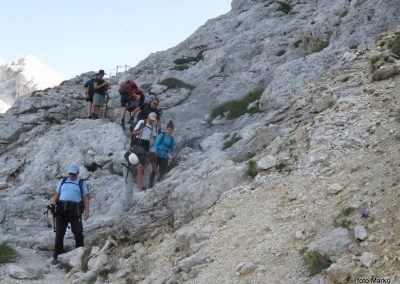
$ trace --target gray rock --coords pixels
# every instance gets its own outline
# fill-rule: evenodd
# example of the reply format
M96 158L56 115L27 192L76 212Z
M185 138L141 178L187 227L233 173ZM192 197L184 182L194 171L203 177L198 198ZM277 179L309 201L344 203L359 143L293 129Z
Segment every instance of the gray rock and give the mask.
M337 228L329 233L325 236L318 239L312 242L308 247L307 251L310 252L316 251L323 255L327 256L328 258L340 256L344 252L348 249L348 247L352 242L350 234L348 230L343 228Z
M13 264L9 264L7 267L7 273L12 277L16 279L23 280L34 279L35 277L28 272L28 271L21 267Z
M326 283L325 278L323 275L318 274L311 278L310 283L311 284L324 284Z
M258 168L263 170L267 170L277 165L277 161L276 157L274 157L269 155L262 158L257 162L257 166Z
M211 256L206 255L201 253L196 253L191 256L182 260L177 263L177 268L185 272L188 272L195 266L207 263L214 261L214 258Z
M80 247L78 248L73 250L67 253L59 255L58 258L59 262L73 270L81 271L82 269L82 259L85 252L85 248L84 247Z
M363 252L361 256L360 257L360 261L362 264L364 266L368 268L372 266L378 259L378 256L370 252Z
M256 270L257 266L252 262L242 262L236 267L235 272L236 270L236 275L247 275L252 273Z
M360 225L356 225L358 226L355 226L354 231L355 237L359 240L363 241L364 240L368 237L368 235L367 231L365 227Z

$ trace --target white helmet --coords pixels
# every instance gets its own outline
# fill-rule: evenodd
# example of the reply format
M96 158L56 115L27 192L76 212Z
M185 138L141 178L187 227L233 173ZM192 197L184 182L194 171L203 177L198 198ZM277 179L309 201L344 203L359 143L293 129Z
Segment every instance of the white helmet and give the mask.
M135 165L137 165L139 162L139 160L136 154L132 153L131 153L128 158L130 164Z

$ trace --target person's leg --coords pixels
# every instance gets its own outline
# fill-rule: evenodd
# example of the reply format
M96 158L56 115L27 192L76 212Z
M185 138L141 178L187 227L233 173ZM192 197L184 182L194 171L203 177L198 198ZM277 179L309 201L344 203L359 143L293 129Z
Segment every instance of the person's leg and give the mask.
M144 186L144 166L142 164L138 164L136 167L137 171L137 180L139 188L141 188L141 190Z
M124 166L123 169L123 175L125 179L125 183L124 200L124 208L127 212L132 206L132 194L134 183L134 177L132 171L128 169L128 168Z
M68 221L70 221L72 233L74 234L75 240L76 248L85 246L84 245L83 229L82 222L82 221L80 217L73 217Z
M159 169L160 175L159 179L161 179L166 172L168 163L168 159L166 158L158 158Z
M158 166L158 159L157 159L154 161L149 162L152 163L152 170L150 174L149 181L149 188L152 188L154 184L154 181L156 174L159 176L156 171L158 171L159 173Z
M55 243L54 256L53 254L54 259L57 259L58 255L63 253L64 251L63 241L66 230L68 225L68 221L67 217L63 216L58 216L56 219L56 232Z

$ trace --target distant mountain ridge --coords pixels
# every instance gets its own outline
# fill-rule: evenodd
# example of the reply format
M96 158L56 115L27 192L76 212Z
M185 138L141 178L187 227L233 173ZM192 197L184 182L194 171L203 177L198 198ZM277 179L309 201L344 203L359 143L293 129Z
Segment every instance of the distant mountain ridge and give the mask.
M16 98L24 95L32 91L43 89L57 85L64 79L48 66L33 55L29 54L29 55L11 62L7 63L2 59L0 57L0 113L6 112L13 104Z

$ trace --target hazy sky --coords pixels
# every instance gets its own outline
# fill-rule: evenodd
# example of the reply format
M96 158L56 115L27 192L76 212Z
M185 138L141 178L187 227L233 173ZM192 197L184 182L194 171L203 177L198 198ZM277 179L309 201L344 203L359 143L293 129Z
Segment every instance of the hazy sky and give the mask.
M117 65L126 65L133 66L153 52L167 49L176 45L185 39L209 19L222 15L230 10L231 0L115 0L111 1L99 0L66 0L62 1L48 0L14 0L1 2L0 31L0 57L7 62L20 58L30 53L36 56L64 77L69 78L87 71L94 71L102 68L114 72Z

